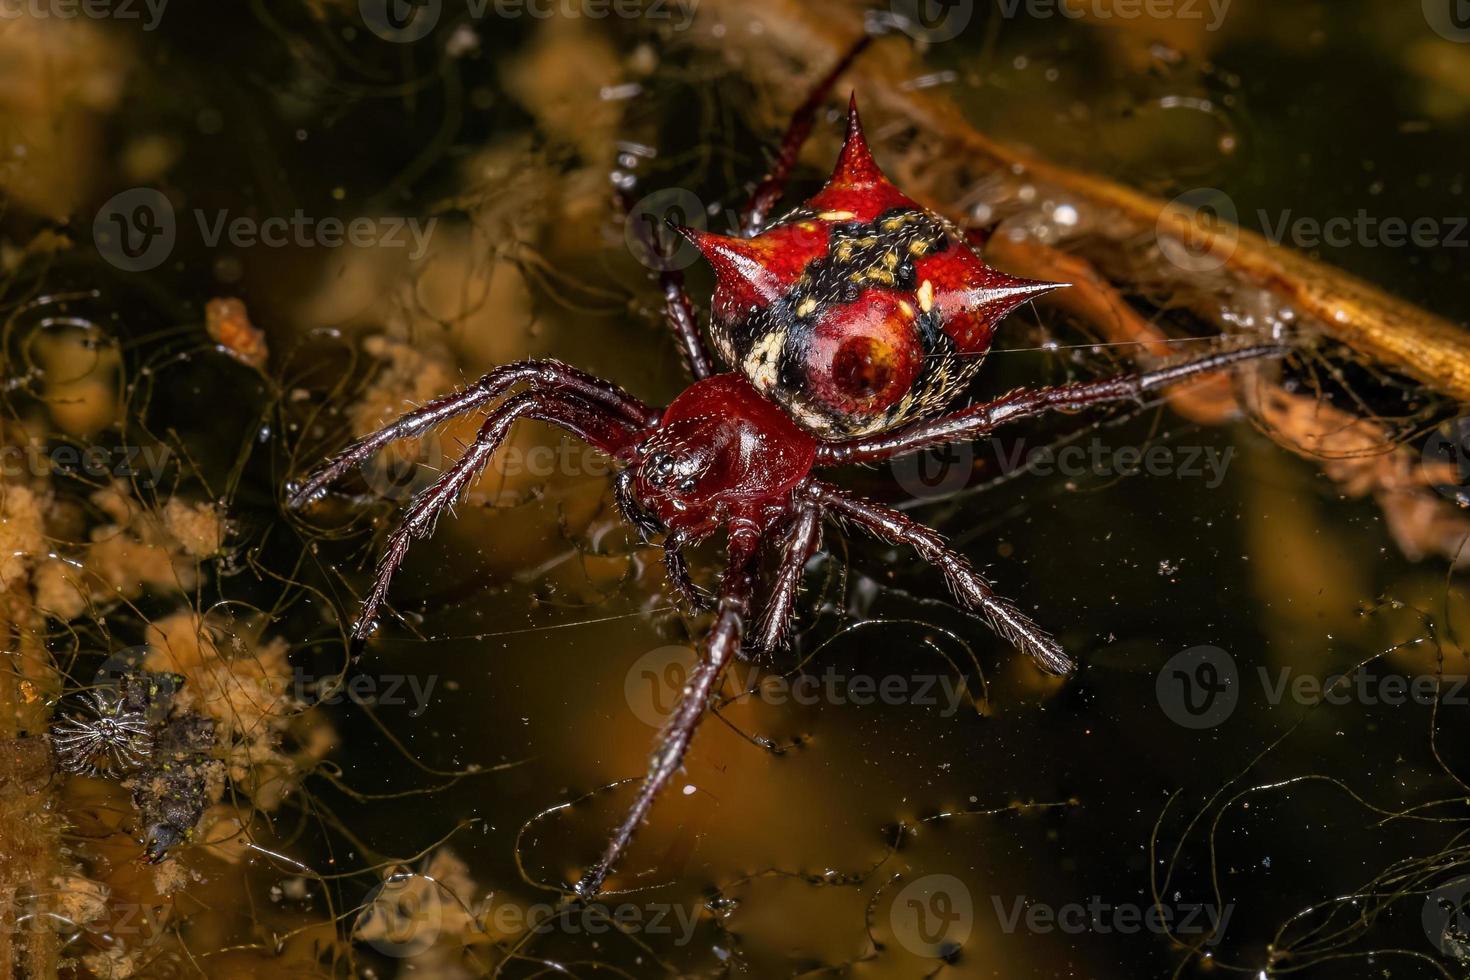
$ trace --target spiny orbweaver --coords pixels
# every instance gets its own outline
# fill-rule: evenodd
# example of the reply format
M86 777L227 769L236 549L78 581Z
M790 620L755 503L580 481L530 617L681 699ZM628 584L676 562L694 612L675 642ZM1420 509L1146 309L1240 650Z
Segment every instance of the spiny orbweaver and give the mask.
M826 76L794 116L773 165L742 212L740 236L677 228L712 264L716 277L710 328L714 349L732 370L718 374L678 272L663 273L666 316L695 382L664 409L652 408L615 385L553 360L519 362L496 369L462 390L440 397L348 447L290 493L291 506L303 505L382 448L499 399L464 455L415 498L389 541L353 632L358 640L371 631L391 580L413 540L430 534L437 519L475 480L519 418L557 424L621 463L614 494L621 513L646 542L662 533L666 572L691 605L715 610L701 653L664 730L636 799L600 858L572 887L583 899L596 895L662 790L676 774L713 693L745 638L753 649L779 648L793 615L803 570L820 545L823 518L831 514L888 542L909 546L942 571L957 599L1048 672L1066 674L1074 663L1054 639L1000 594L939 533L888 507L865 501L814 475L817 468L876 461L989 434L999 425L1044 413L1134 399L1164 386L1245 360L1284 353L1281 347L1255 345L1144 373L1012 393L942 415L975 376L1001 319L1032 298L1063 285L1015 278L986 266L965 233L904 195L879 169L863 136L855 100L850 103L845 143L834 171L819 193L783 218L766 225L822 104L856 49ZM693 585L682 550L723 529L728 553L716 598ZM780 559L751 638L745 628L756 609L758 558L765 547L779 548Z

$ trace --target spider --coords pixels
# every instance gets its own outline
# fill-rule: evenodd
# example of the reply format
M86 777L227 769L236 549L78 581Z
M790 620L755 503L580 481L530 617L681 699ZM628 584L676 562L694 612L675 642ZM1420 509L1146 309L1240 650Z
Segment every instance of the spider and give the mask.
M430 535L437 519L472 484L518 419L533 419L557 425L623 464L613 484L616 506L646 544L661 534L667 577L693 607L713 610L713 621L634 802L600 857L572 887L583 900L597 895L657 798L679 769L713 692L755 622L748 646L767 651L781 646L793 615L803 570L820 545L823 518L833 516L895 545L907 545L942 572L956 598L1049 673L1066 674L1074 662L1053 638L1004 597L937 532L891 508L863 500L814 475L818 468L872 462L989 434L996 426L1041 414L1134 399L1179 381L1246 360L1285 353L1280 346L1251 346L1137 374L1024 391L945 413L972 381L1002 317L1060 284L1014 278L985 265L972 238L903 194L879 169L864 138L855 97L849 103L846 138L834 171L819 193L775 222L767 222L833 84L864 45L859 44L822 79L792 118L772 166L742 211L741 234L733 237L676 227L709 260L717 277L709 328L714 350L730 369L719 373L678 271L661 274L667 320L695 382L663 409L652 408L619 387L554 360L525 361L497 368L467 387L434 400L346 448L289 493L289 506L300 507L385 446L501 398L462 457L415 497L388 542L352 633L355 643L371 632L391 581L413 540ZM728 552L716 597L693 585L683 549L723 530ZM766 547L779 548L779 561L759 618L755 619L759 556Z

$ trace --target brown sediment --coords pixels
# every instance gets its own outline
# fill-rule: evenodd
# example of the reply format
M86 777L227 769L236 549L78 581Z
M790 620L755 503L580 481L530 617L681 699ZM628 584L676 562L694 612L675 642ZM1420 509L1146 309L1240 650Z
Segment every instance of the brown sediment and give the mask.
M47 891L45 884L58 871L57 848L60 832L55 816L53 795L47 784L51 769L50 746L41 738L0 737L0 969L7 978L54 977L61 948L55 928L31 915L36 895ZM14 721L14 684L0 685L0 703L6 724Z
M92 529L86 542L65 558L55 557L44 560L35 571L34 584L36 605L63 620L75 619L91 606L135 599L146 591L187 592L198 583L198 560L215 555L224 544L225 527L222 515L215 506L170 498L157 513L134 501L125 483L117 481L92 493L89 501L110 520Z
M51 418L57 428L68 435L79 438L91 437L116 423L122 409L119 392L120 350L110 338L103 338L92 330L69 327L38 332L29 342L29 354L41 372L43 380L41 394Z
M967 186L982 178L994 181L1002 198L1012 198L1021 185L1030 185L1040 196L1073 200L1096 211L1102 219L1088 223L1087 232L1105 237L1119 250L1156 249L1167 242L1214 266L1227 307L1235 289L1264 290L1330 337L1453 398L1470 402L1470 334L1462 327L1422 309L1356 277L1287 248L1273 246L1261 235L1231 226L1216 229L1201 223L1195 209L1162 201L1113 181L1035 158L1001 144L978 132L944 94L906 83L921 72L905 42L896 40L875 46L848 73L865 107L900 118L943 145L925 151L931 173L946 166L969 175L956 186ZM813 72L837 60L860 34L860 22L839 20L828 11L796 0L711 0L701 8L702 23L724 22L724 32L693 31L690 38L749 61L790 58ZM1178 279L1183 292L1199 294L1201 275L1170 269L1161 258L1150 266L1166 279ZM762 25L758 33L748 30L752 22ZM1219 307L1206 313L1218 318Z
M206 332L233 356L249 366L258 369L263 369L268 361L269 353L264 333L252 324L244 302L237 298L223 297L210 300L206 305Z
M43 736L50 715L49 703L60 684L50 657L41 640L44 623L31 598L30 575L38 555L44 554L44 493L34 487L0 481L0 630L5 638L4 666L0 671L0 973L7 977L48 977L56 975L61 948L57 931L43 913L53 878L62 872L58 854L61 829L56 810L50 748Z
M18 10L0 26L0 156L0 189L12 206L64 222L88 196L107 156L100 148L104 138L104 120L122 99L134 57L133 46L122 36L94 20L25 15Z
M213 719L229 778L235 787L249 794L251 805L263 812L275 811L311 769L337 745L336 735L327 724L304 716L298 691L294 690L288 643L282 638L264 639L257 626L247 623L219 623L184 609L149 625L145 635L149 649L142 663L145 669L179 674L186 680L175 700L179 708L192 709ZM298 747L289 753L282 748L283 737L289 732ZM223 797L223 785L210 787L210 799L217 802ZM217 827L221 815L215 814L208 822Z
M188 884L229 887L216 876L199 877L229 841L217 812L196 838L198 849L179 845L161 865L142 863L128 788L116 779L58 774L47 731L63 684L43 639L56 621L85 620L91 611L150 593L180 595L201 581L201 563L225 550L228 529L220 507L171 497L156 507L141 503L121 481L100 487L87 500L96 529L84 535L86 509L53 494L44 472L23 481L0 480L0 626L6 638L5 669L0 672L0 970L7 978L56 977L66 953L96 975L126 977L178 956L169 923ZM284 641L264 642L256 634L209 627L188 608L148 627L149 661L186 676L177 707L196 706L216 720L224 764L202 755L206 797L223 810L224 770L228 764L237 786L260 811L275 810L337 741L322 718L304 719L289 692L290 670ZM65 936L83 926L90 936L112 936L125 916L129 927L104 943L67 944ZM81 828L87 843L83 857L63 850L64 834ZM296 748L283 752L280 741L288 730Z

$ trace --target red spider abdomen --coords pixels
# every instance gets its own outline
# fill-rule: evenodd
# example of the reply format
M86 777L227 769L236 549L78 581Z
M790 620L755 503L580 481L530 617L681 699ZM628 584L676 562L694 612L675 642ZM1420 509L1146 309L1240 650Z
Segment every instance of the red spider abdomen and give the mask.
M922 368L925 351L913 305L890 294L874 292L852 305L836 309L815 323L805 347L802 366L806 385L814 399L850 417L873 417L891 408L912 391Z
M746 377L757 392L783 407L801 428L823 440L840 440L899 427L946 408L970 381L991 344L997 322L1022 303L1054 285L1015 279L987 266L956 227L903 194L881 173L867 149L854 107L850 114L848 138L831 178L819 193L756 237L740 238L684 229L711 262L717 277L711 329L720 356Z

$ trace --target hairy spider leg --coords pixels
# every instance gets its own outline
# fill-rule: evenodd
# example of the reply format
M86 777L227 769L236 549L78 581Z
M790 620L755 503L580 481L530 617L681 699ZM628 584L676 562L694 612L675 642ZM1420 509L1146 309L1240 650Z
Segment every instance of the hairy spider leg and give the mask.
M703 337L692 301L688 294L682 269L668 269L660 273L660 286L665 298L665 319L674 335L684 361L686 369L695 381L702 380L713 375L716 371L715 362Z
M691 673L651 758L649 769L636 798L599 860L574 884L574 892L584 900L595 897L648 814L655 800L682 766L688 748L718 684L740 649L744 620L748 617L756 581L758 557L762 541L761 534L749 525L738 524L728 536L727 563L721 580L718 612L703 644L702 656Z
M812 89L803 103L792 116L771 169L758 185L741 213L741 234L747 237L757 234L763 229L770 210L783 194L802 147L810 136L817 111L827 99L840 76L871 42L871 37L864 34ZM682 269L671 269L660 272L660 287L665 299L664 318L674 336L687 370L696 382L716 373L716 364L703 337L692 301L688 294ZM631 202L622 197L625 212L631 208Z
M764 230L770 211L783 194L802 148L811 135L817 111L822 107L839 78L872 41L871 35L864 35L854 43L837 63L817 82L804 101L793 113L776 155L767 174L757 185L741 214L741 235L751 238Z
M530 390L573 394L609 410L625 421L641 428L656 423L659 413L616 385L553 359L516 362L494 369L472 384L434 399L353 443L337 454L301 485L292 489L287 500L288 507L298 508L321 495L329 485L353 468L363 464L382 448L396 441L415 436L447 420L466 413L503 395L519 383L528 383Z
M1020 389L990 401L892 432L818 446L817 466L829 466L880 461L928 447L970 440L988 433L1002 423L1033 417L1048 411L1070 411L1117 401L1137 400L1147 392L1237 363L1258 358L1285 356L1290 348L1272 345L1260 345L1223 352L1145 372L1115 376L1111 378L1033 389Z
M453 505L478 476L518 419L532 419L554 424L609 455L616 456L635 435L627 420L608 408L577 397L532 390L513 395L490 413L468 450L432 484L416 495L398 527L388 540L376 572L375 581L351 633L355 642L364 638L375 628L377 613L386 596L392 578L401 565L412 542L431 534L439 516Z
M794 618L803 573L806 566L821 544L821 510L815 503L800 502L795 505L796 513L782 547L780 561L765 604L765 609L753 643L758 650L773 651L780 647Z
M1059 675L1069 673L1076 663L1049 634L1018 609L1012 601L996 594L991 585L973 568L965 557L949 547L940 533L890 508L860 499L830 484L810 479L799 491L823 507L882 540L911 547L927 562L942 572L953 594L966 606L980 612L995 633L1028 654L1044 671Z
M684 537L677 533L672 533L667 536L663 546L664 562L668 579L682 600L694 611L708 611L714 608L716 598L693 581L687 562L682 550L688 543Z

